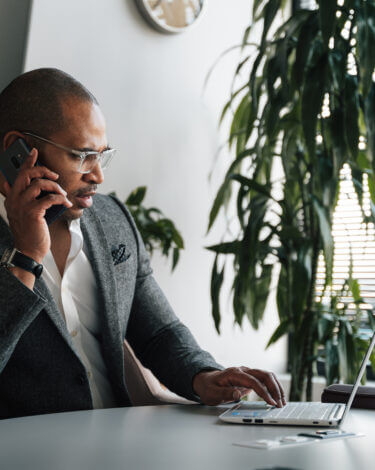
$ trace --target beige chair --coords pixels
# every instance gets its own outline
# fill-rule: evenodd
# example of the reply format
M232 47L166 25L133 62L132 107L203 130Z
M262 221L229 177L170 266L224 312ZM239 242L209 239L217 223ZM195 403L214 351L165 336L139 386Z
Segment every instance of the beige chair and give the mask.
M191 401L177 395L161 385L157 379L149 369L145 368L137 358L133 350L126 340L124 343L124 359L127 382L127 386L131 401L134 406L154 405L165 404L196 404L196 402Z

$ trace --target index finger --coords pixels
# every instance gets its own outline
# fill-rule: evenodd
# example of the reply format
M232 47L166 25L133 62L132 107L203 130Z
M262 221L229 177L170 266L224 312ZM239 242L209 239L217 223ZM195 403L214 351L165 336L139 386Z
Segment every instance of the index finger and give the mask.
M28 188L31 183L33 179L39 178L44 179L44 178L49 179L56 180L59 175L51 170L44 166L35 165L30 168L24 168L18 172L17 176L14 182L13 187L16 194L18 194L24 191Z
M254 376L262 383L266 386L274 400L282 406L286 404L285 399L285 395L283 389L273 373L269 373L265 371L254 369L244 368L245 371Z
M269 404L273 406L277 406L277 401L272 397L270 392L265 384L254 375L256 374L249 373L250 369L244 371L248 368L238 368L234 370L227 370L227 379L231 386L241 386L250 389L252 389L262 398Z
M36 148L33 148L30 153L26 158L22 164L20 168L21 169L26 169L34 167L37 160L38 154L38 152Z

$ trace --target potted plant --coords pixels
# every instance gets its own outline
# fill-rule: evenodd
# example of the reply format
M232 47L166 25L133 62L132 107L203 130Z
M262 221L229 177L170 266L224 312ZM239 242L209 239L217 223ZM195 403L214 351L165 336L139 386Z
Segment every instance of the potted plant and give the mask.
M143 203L147 189L144 185L133 190L126 199L125 204L131 213L134 219L138 229L141 235L147 251L152 255L155 250L160 250L163 256L172 258L172 271L174 270L178 262L180 254L180 250L184 248L184 242L180 233L176 228L173 222L164 216L160 209L153 207L147 208ZM116 195L113 191L111 194Z
M340 185L340 172L344 164L349 165L360 203L362 199L362 178L367 174L371 199L375 203L375 183L373 179L375 140L375 85L373 78L375 63L375 3L364 0L319 0L314 10L294 9L288 19L278 26L281 11L286 2L281 0L253 0L253 24L263 22L261 40L256 48L249 41L253 28L252 24L246 29L241 47L244 54L235 72L234 87L220 119L226 118L233 110L228 144L235 154L216 197L210 215L208 231L212 226L218 214L234 200L238 234L233 238L208 248L216 254L211 279L212 314L218 331L220 323L220 295L225 272L225 261L229 257L233 261L234 275L232 287L235 322L241 325L245 316L256 329L265 309L272 276L277 276L277 306L280 323L270 340L270 345L287 333L289 337L289 363L292 377L290 400L300 400L305 390L307 399L311 400L313 371L319 343L324 347L327 374L330 379L349 378L351 371L357 367L363 343L358 332L361 300L358 285L350 274L347 285L359 313L352 317L345 315L337 300L338 293L332 289L332 270L334 246L331 230L332 220ZM318 261L320 253L324 254L325 276L321 295L316 295ZM239 85L240 74L250 63L249 72ZM365 223L374 217L374 205L371 217L364 216ZM327 295L332 297L328 303L323 301ZM374 321L369 311L369 322Z

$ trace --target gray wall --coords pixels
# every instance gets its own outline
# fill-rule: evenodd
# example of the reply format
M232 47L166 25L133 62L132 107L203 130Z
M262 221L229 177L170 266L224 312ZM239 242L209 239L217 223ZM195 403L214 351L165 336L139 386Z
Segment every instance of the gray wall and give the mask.
M0 0L0 90L2 90L10 81L21 73L23 69L28 29L29 15L31 4L31 0Z
M229 157L226 151L221 151L210 183L208 176L213 167L217 148L225 141L225 134L217 131L218 118L222 107L228 97L231 78L239 58L238 52L233 52L224 57L215 70L203 97L202 88L208 69L223 50L240 42L244 30L250 20L251 0L208 0L204 17L197 27L182 35L164 35L153 30L141 17L132 0L66 0L62 2L47 0L35 0L33 5L25 66L26 70L44 66L54 66L65 70L83 82L97 97L107 118L109 141L120 150L107 175L101 192L115 191L124 199L137 185L148 185L146 204L157 206L173 219L181 231L187 246L175 273L171 276L169 264L156 255L153 260L155 275L178 315L191 329L201 345L212 352L223 365L243 364L283 371L285 367L285 343L280 343L265 352L265 346L277 323L274 302L270 303L266 320L258 332L254 332L246 323L242 329L234 327L230 304L223 295L223 324L221 337L216 334L211 317L211 308L209 294L210 272L214 256L203 247L221 240L224 222L219 222L210 236L205 237L210 207Z

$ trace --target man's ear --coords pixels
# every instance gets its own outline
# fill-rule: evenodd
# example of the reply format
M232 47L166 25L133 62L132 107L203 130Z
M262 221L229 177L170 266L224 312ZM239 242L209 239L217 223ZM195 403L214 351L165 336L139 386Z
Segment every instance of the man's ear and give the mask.
M2 150L5 151L11 145L19 138L23 138L24 137L23 134L18 131L10 131L6 133L3 140Z

